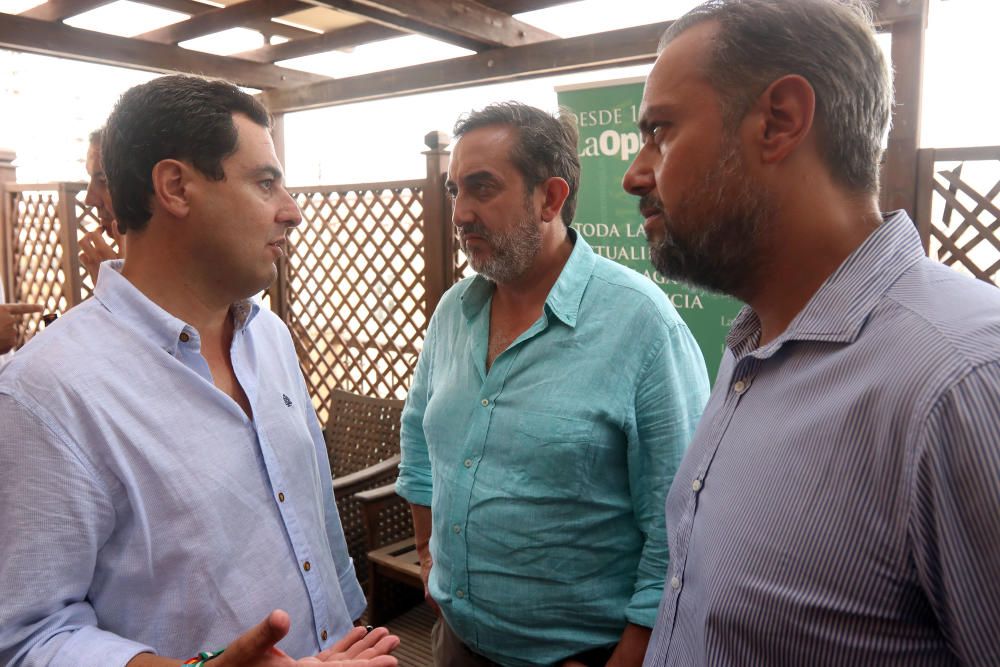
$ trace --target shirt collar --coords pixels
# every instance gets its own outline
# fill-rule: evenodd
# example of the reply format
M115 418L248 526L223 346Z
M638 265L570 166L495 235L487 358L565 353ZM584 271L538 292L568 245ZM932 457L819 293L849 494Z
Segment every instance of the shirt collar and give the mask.
M93 295L109 312L158 346L173 354L179 343L189 341L198 345L198 333L192 326L172 315L151 300L120 273L125 261L120 259L102 262ZM235 330L240 331L246 328L260 310L260 305L250 298L234 303L231 307Z
M587 242L571 227L566 229L573 244L573 249L559 276L546 298L545 310L570 327L575 327L583 295L591 277L597 256ZM491 298L494 288L494 283L480 275L476 275L463 290L461 297L463 314L470 322Z
M856 339L870 314L886 292L907 269L925 256L917 230L904 210L884 214L882 224L830 275L781 335L760 350L756 356L763 358L771 356L786 342L792 340L805 340L850 343ZM736 318L727 338L727 345L738 358L755 347L760 334L760 322L755 312L747 305Z

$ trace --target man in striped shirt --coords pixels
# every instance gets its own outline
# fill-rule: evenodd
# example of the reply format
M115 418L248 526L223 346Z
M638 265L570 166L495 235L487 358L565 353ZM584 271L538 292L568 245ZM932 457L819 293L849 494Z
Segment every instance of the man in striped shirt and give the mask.
M645 665L1000 665L1000 309L1000 290L966 278L925 257L918 233L904 211L882 215L877 208L880 149L893 100L887 66L866 12L844 0L713 0L693 10L669 28L644 92L640 122L644 143L623 184L639 200L654 263L661 273L736 296L749 304L734 322L711 398L666 501L671 562Z

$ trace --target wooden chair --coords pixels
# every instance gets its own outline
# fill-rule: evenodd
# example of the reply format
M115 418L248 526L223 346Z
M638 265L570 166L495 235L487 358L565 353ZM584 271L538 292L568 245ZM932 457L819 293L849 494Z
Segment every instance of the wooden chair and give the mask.
M418 557L413 536L412 519L408 503L395 493L394 484L387 485L359 492L356 497L361 505L367 545L368 589L368 611L370 622L374 624L385 623L423 600L423 588Z
M330 415L325 432L326 445L333 475L333 487L350 555L354 560L358 578L366 589L369 569L367 565L367 545L361 507L356 495L360 491L383 485L397 477L400 449L399 432L403 401L362 396L335 389L330 396Z

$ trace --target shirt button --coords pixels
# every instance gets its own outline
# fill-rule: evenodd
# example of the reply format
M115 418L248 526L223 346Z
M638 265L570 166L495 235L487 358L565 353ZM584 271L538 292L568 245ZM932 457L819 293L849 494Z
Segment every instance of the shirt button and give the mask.
M453 526L453 530L455 534L460 534L461 530L461 526L458 524L454 524Z
M695 479L692 483L692 488L694 492L698 492L701 490L702 486L702 481L699 479Z
M284 492L279 492L278 495L279 502L282 502L282 504L285 500L285 495L282 493Z
M481 402L482 406L487 407L489 404L489 400L484 398Z
M179 340L182 342L186 343L190 340L190 336L186 332L182 332L179 336Z
M671 585L672 589L676 590L680 588L681 583L678 577L674 576L671 580Z
M733 386L733 390L738 394L742 394L746 390L748 385L744 381L740 380L740 381L735 382Z
M303 565L303 569L307 572L311 570L311 565L309 561L305 561Z
M321 639L324 641L326 641L328 637L328 635L327 630L324 629L321 633Z
M471 467L473 463L471 459L466 459L464 462L464 466L467 468L471 468Z
M464 592L460 589L459 588L456 592L456 597L460 599L464 598L465 596Z

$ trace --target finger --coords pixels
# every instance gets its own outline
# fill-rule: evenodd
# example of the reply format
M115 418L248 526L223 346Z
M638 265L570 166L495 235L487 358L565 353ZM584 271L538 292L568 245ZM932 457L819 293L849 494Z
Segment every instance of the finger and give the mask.
M239 637L227 647L225 655L228 663L239 665L249 662L269 652L288 632L290 628L290 620L287 613L281 610L273 610L268 617Z
M356 656L359 658L373 658L388 655L394 651L400 645L400 640L398 636L389 634L381 639L372 647L363 651Z
M363 639L368 634L366 628L362 626L360 627L355 627L324 653L341 653L346 651L357 642Z
M45 306L37 304L15 303L11 303L9 304L0 304L0 308L4 309L11 315L21 315L42 312Z
M378 627L369 632L343 652L346 657L358 657L364 652L377 644L377 642L389 635L388 629L383 627Z

